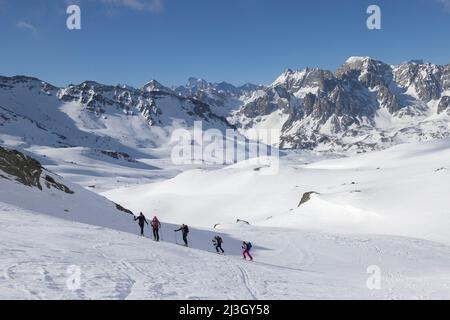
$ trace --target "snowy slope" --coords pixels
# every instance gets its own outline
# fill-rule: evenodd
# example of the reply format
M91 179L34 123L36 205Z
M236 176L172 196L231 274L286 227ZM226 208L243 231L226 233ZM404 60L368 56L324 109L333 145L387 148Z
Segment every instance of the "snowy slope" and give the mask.
M131 234L95 226L69 222L12 206L0 204L0 224L2 228L0 250L2 257L0 264L2 287L0 291L0 299L337 299L363 299L367 298L384 299L448 299L450 295L450 248L439 244L415 239L389 237L357 236L347 237L328 234L250 227L226 231L236 236L250 239L259 245L254 250L255 262L245 262L237 255L220 256L203 250L190 249L164 242L159 243ZM381 290L369 290L366 285L368 275L366 271L371 264L381 267ZM69 278L68 268L75 265L81 268L81 288L71 291L67 285ZM240 244L226 239L224 245L225 251ZM170 239L171 230L164 229L163 237ZM193 242L198 241L195 228L192 233Z
M450 243L449 229L450 225L449 199L446 195L450 187L450 140L444 140L430 143L402 145L384 151L352 157L302 164L291 158L281 160L280 169L277 175L261 175L261 166L246 162L215 171L194 170L185 172L172 179L158 183L103 193L109 198L124 204L134 210L153 208L163 213L166 221L176 221L181 217L192 224L211 227L216 224L233 223L238 219L249 221L252 225L267 226L292 227L325 230L330 232L373 233L404 235L429 239ZM316 192L307 203L297 208L302 196L305 192Z
M132 213L123 208L119 209L116 204L101 196L87 190L62 178L43 168L39 176L38 172L39 167L16 161L18 171L24 173L25 177L30 176L30 173L36 172L36 178L35 183L24 183L24 179L31 182L31 178L21 179L11 171L2 171L3 166L9 162L0 157L0 202L5 205L10 206L18 206L24 210L29 210L71 221L81 222L95 225L101 223L105 226L120 230L131 231L131 227L128 227L129 221L134 219Z
M345 235L306 230L298 223L292 224L281 209L278 222L265 225L258 213L253 213L252 220L256 225L224 221L214 230L208 223L212 217L219 222L222 202L211 204L209 197L205 197L205 204L209 206L208 213L196 218L191 211L192 203L185 197L181 202L174 193L183 191L179 186L172 189L173 193L165 200L178 202L177 216L173 215L161 197L156 197L162 206L142 208L149 218L155 212L162 221L162 242L158 243L137 236L138 229L130 214L117 210L114 203L44 170L42 176L49 175L72 191L68 193L45 185L42 179L42 189L24 185L5 172L0 176L0 254L0 278L2 283L0 299L268 299L349 299L353 298L398 299L450 298L450 247L443 244L413 238L375 235ZM243 179L241 184L232 184L237 190L251 183L255 177L245 162L227 169L208 173L193 171L172 180L172 188L178 179L184 180L186 175L196 179L191 185L193 197L198 192L192 186L202 187L198 183L209 175L213 175L226 198L234 194L228 184L237 173ZM381 271L381 290L369 290L366 284L368 278L367 267L377 265ZM189 222L191 231L189 238L191 249L176 245L182 239L172 231L182 222ZM74 290L67 286L69 266L78 266L81 272L81 288ZM345 170L346 166L354 166L351 161L341 162L335 160L305 166L331 170ZM243 239L253 241L255 262L242 261L240 244ZM219 256L212 252L211 238L217 233L223 237L227 256ZM445 145L422 146L420 153L426 160ZM377 162L377 156L390 160L387 156L377 155L359 162L368 167ZM408 157L411 150L398 150L391 153L391 158ZM264 202L264 195L259 193L259 199ZM218 190L210 189L211 195Z

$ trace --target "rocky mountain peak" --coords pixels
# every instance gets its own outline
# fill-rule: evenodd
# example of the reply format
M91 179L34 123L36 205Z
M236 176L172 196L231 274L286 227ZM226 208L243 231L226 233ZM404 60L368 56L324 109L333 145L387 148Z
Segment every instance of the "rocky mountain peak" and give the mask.
M152 80L148 82L143 86L142 91L147 92L173 92L172 90L162 85L162 84L155 80Z

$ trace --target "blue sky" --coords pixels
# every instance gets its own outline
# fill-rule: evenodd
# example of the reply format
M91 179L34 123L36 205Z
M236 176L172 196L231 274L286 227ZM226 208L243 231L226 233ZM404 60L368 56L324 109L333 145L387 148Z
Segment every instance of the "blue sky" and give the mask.
M18 74L33 75L56 85L81 82L88 79L108 84L124 83L138 87L154 78L166 85L184 84L189 76L201 77L213 82L225 81L237 84L249 82L265 84L270 83L286 68L301 69L309 66L334 70L350 56L367 55L392 64L419 58L438 64L450 64L450 0L390 0L386 1L340 0L169 0L0 0L0 74L9 76ZM67 4L80 4L82 17L82 30L69 31L66 27ZM366 10L369 4L378 4L382 11L382 30L369 31L366 26Z

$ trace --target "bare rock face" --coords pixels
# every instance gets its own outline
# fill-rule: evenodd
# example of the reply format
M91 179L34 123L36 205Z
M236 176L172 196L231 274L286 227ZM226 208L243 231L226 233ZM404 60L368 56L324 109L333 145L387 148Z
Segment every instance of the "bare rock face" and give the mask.
M446 71L444 67L431 64L425 64L421 61L414 61L405 63L397 67L395 71L395 82L399 87L408 88L412 88L417 94L420 100L427 102L434 99L438 99L442 92L443 82Z
M385 108L391 113L395 113L399 111L403 108L403 106L399 104L399 103L396 96L390 92L388 88L385 86L381 86L379 87L378 96L377 95L379 102L380 100L380 105Z
M297 207L299 207L309 201L310 201L312 195L315 194L319 194L319 193L312 191L310 192L305 192L302 197Z
M54 188L64 192L68 194L74 194L74 192L66 186L63 184L56 181L55 180L54 178L49 175L46 175L44 179L45 181L45 185L46 185L48 189Z
M134 214L131 210L127 209L120 205L116 203L115 202L116 209L120 211L124 212L131 215L135 215Z
M438 114L439 114L443 112L448 111L450 110L450 97L448 96L443 96L438 106Z
M56 189L69 194L75 193L69 188L63 184L58 182L49 174L44 174L45 170L38 161L15 150L11 150L0 147L0 170L7 175L0 174L0 178L8 179L12 179L24 185L31 187L35 187L41 190L43 189L41 181L43 182L48 189Z
M15 150L10 150L0 147L0 170L8 175L18 182L31 187L36 187L42 190L40 179L43 168L39 162Z
M157 117L161 112L157 107L153 98L160 94L166 94L165 91L161 91L160 87L154 83L150 83L145 86L142 91L137 89L119 86L107 86L91 81L86 81L79 85L71 85L59 92L59 99L65 102L77 102L84 106L89 111L97 115L103 114L106 108L116 108L126 114L131 114L134 110L142 114L149 125L152 125Z
M287 111L293 97L289 94L285 88L281 87L275 87L265 91L264 95L254 100L243 106L243 107L239 112L248 118L255 118L255 117L268 115L276 110L280 110Z

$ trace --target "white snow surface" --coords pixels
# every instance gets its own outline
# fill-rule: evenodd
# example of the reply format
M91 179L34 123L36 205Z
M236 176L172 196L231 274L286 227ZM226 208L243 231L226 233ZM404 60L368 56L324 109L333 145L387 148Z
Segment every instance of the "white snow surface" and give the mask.
M303 165L291 159L281 159L278 173L274 175L261 175L266 168L250 161L218 170L193 170L184 172L172 179L152 184L105 192L105 196L134 210L154 209L164 213L167 220L174 222L182 218L205 227L211 227L219 223L232 223L239 219L249 221L252 225L305 228L331 232L358 233L381 233L417 237L450 243L450 226L449 199L444 195L450 187L450 139L428 143L400 145L384 151L344 158L321 161ZM303 194L312 191L319 193L302 206L297 207Z
M443 140L419 144L402 145L380 152L338 159L324 160L292 153L282 157L278 175L263 175L266 166L249 161L222 168L197 169L179 168L181 174L171 172L168 159L140 159L139 163L103 158L89 149L36 149L45 161L66 179L54 176L74 191L73 195L50 189L37 190L0 177L0 282L0 299L450 299L450 228L449 199L450 140ZM138 228L131 215L117 210L113 204L93 190L135 212L143 211L149 220L155 213L163 223L162 242L157 243L148 238L150 231L146 226L146 238L138 237ZM376 265L381 269L380 290L369 290L367 267ZM81 268L81 288L71 291L67 285L69 277L68 268L74 265ZM190 225L190 248L179 246L181 235L172 231L183 222ZM90 170L71 175L75 165L64 161L64 151L69 159L70 153L86 166L92 161ZM242 261L240 244L244 240L252 241L254 262ZM214 254L211 240L216 233L224 238L225 257ZM96 179L103 188L82 188L69 181L74 177L86 184ZM297 208L303 192L316 191L309 201ZM128 179L111 182L115 172ZM159 162L160 169L149 168L144 165ZM251 223L236 223L237 218Z
M168 242L173 237L172 226L163 225L163 237L165 241L160 243L128 233L102 227L70 222L13 206L0 204L0 222L2 229L0 247L2 258L0 262L2 288L0 292L0 299L335 299L420 299L449 298L450 265L449 260L450 248L444 245L417 239L377 236L344 236L315 232L308 232L291 229L262 228L247 226L233 227L221 230L227 255L221 256L205 250L201 245L209 241L213 231L192 229L191 241L193 248L187 248ZM255 243L254 255L255 262L243 261L238 252L238 237L250 239ZM368 275L366 271L370 265L377 265L382 271L381 290L369 290L366 285ZM71 266L80 267L80 288L67 287L69 279L68 271Z

